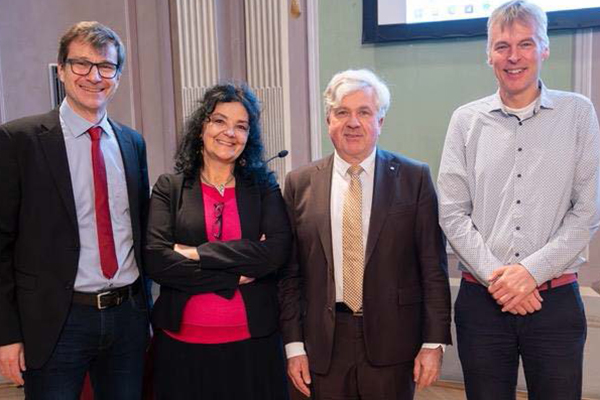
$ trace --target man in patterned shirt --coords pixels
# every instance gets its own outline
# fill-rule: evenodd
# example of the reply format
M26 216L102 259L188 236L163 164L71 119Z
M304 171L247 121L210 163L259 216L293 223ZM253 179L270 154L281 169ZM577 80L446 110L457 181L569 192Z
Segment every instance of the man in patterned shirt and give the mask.
M493 69L499 86L497 93L458 108L451 118L442 158L438 183L440 203L440 223L460 262L463 278L455 307L458 349L469 399L515 399L519 356L523 362L530 398L549 400L581 399L583 349L586 336L586 320L577 282L577 271L584 261L582 254L598 227L600 144L598 121L592 104L588 99L576 94L546 89L540 79L540 70L549 53L546 15L540 8L528 2L517 0L502 5L494 11L488 22L488 62Z

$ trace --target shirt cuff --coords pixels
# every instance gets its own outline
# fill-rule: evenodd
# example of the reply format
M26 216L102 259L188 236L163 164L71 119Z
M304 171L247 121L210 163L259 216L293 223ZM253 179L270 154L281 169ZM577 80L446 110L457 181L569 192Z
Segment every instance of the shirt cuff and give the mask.
M285 351L287 360L288 359L298 356L302 355L306 355L306 353L303 342L290 342L285 345Z
M446 350L446 344L436 343L423 343L422 346L423 349L436 349L441 346L443 354Z

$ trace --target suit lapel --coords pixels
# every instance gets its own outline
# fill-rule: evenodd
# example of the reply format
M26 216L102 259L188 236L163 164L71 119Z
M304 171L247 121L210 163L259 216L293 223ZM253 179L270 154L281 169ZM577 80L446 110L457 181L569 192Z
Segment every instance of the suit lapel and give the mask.
M181 231L185 228L186 232L180 232L178 236L186 238L192 243L200 244L208 241L206 229L205 213L202 189L198 179L192 179L184 179L180 202L182 209L178 208L177 215L178 221L176 223L177 229ZM185 221L178 220L184 217Z
M257 185L248 180L245 180L240 177L236 177L236 199L240 221L242 239L243 238L257 240L255 239L259 232L255 230L260 226L260 222L259 218L261 214L260 205L260 192Z
M330 207L331 185L333 169L333 155L331 155L321 164L317 166L317 171L311 176L311 185L313 196L313 202L312 206L313 214L317 219L316 224L318 228L318 232L325 254L328 268L333 268L333 255L331 231L331 212Z
M400 164L394 160L390 160L386 153L378 149L376 160L372 203L370 220L365 257L365 266L367 266L375 248L381 230L387 218L388 210L394 197L396 186L395 181L400 172Z
M50 170L59 193L67 211L69 220L77 233L78 225L72 185L64 137L60 122L58 110L54 110L45 115L45 119L41 121L42 129L38 136L43 152L46 158L47 167Z
M109 122L111 125L115 134L120 150L125 172L126 183L130 208L132 224L135 232L137 230L140 219L139 200L139 163L137 159L137 153L131 140L131 136L125 133L121 125L113 121L109 117Z

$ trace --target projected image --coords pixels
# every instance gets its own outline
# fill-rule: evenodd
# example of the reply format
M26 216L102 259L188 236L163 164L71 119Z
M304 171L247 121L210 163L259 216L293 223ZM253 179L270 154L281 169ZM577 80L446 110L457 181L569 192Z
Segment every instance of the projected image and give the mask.
M493 10L507 0L363 0L363 43L378 43L400 41L474 37L486 35L486 20ZM600 0L531 0L548 13L548 31L600 27Z
M406 23L408 24L483 18L487 18L496 7L502 4L507 0L407 0L403 1L393 0L379 0L379 25ZM573 0L569 1L559 0L539 0L535 2L547 12L572 10L599 7L599 0Z

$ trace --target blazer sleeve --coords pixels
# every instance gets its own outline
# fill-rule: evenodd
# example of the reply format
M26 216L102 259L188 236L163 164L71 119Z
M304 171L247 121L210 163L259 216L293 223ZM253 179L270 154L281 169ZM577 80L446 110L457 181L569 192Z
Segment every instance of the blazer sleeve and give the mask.
M291 248L291 242L292 238L288 216L278 183L271 183L261 188L260 221L259 233L265 238L249 239L244 239L220 242L206 242L197 248L200 259L200 270L221 271L256 278L261 278L274 273L287 262Z
M139 204L140 210L141 232L146 232L147 227L149 206L149 197L150 193L147 162L147 155L145 142L141 135L138 134L139 142L137 149L138 149L139 170L140 178L140 192L139 196L140 198Z
M295 213L295 180L291 179L291 174L288 174L286 178L284 197L292 229L293 240L292 251L289 261L281 270L279 274L279 288L278 292L280 311L280 327L284 345L291 342L303 342L301 299L302 285L303 281L301 275L298 257L298 252Z
M15 291L15 273L14 258L16 242L18 235L18 220L20 205L20 191L19 170L17 156L18 151L16 147L14 138L4 127L0 126L0 182L2 182L2 190L0 194L0 345L5 345L22 341L21 327Z
M146 244L144 248L144 268L149 277L161 285L167 286L191 294L196 294L214 292L222 294L230 298L238 285L239 275L230 274L219 271L202 270L198 262L187 258L173 250L175 239L175 217L179 196L181 181L175 181L171 175L162 175L155 184L150 201L146 239Z
M428 166L423 165L421 169L421 187L419 192L415 234L421 274L421 283L424 295L423 342L452 344L450 329L451 321L451 302L447 268L447 259L444 236L438 223L438 215L437 198Z

